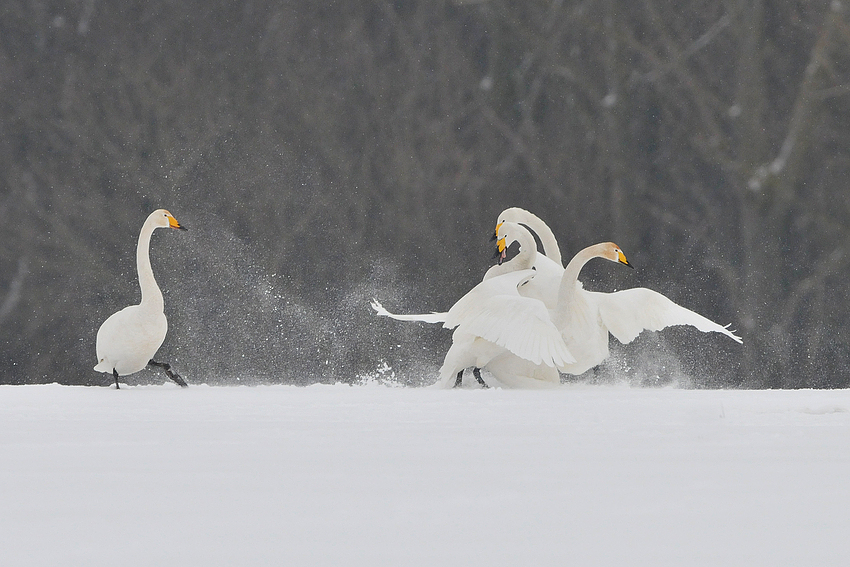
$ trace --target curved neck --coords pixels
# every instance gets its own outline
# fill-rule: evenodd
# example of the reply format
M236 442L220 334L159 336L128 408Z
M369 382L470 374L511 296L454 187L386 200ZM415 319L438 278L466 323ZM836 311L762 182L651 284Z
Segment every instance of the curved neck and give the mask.
M151 236L156 226L146 221L141 230L138 241L136 257L137 269L141 291L141 305L162 311L164 308L164 302L162 294L155 280L150 261L149 251Z
M545 255L557 263L562 266L562 258L559 246L553 232L544 221L532 213L528 212L529 218L522 224L527 224L530 229L534 231L540 240Z
M533 237L529 231L523 227L517 226L512 232L513 239L510 244L516 242L520 245L518 254L506 262L491 267L485 275L485 279L512 272L532 268L537 257L536 244Z
M591 259L596 257L600 257L605 246L604 243L590 246L577 253L570 261L566 268L562 277L559 295L559 304L562 298L566 298L575 291L579 274L584 265Z

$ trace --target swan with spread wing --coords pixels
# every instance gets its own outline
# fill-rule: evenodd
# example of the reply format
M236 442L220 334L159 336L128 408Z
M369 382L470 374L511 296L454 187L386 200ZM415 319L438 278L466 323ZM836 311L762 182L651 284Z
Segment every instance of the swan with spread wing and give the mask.
M592 258L603 258L631 267L619 247L611 242L593 245L577 253L565 269L550 265L542 270L526 270L539 264L540 256L529 228L521 224L500 219L496 232L499 250L503 258L506 249L516 245L519 250L514 258L490 269L508 270L496 279L512 274L511 282L516 293L530 302L518 302L512 299L509 308L502 295L485 285L489 276L447 312L418 315L397 316L388 312L375 301L372 306L379 314L404 320L423 320L429 322L443 322L447 328L457 327L451 348L441 371L441 384L449 385L449 371L472 366L501 370L501 383L518 367L526 378L540 371L550 383L554 375L542 366L550 366L546 357L530 357L529 344L535 353L561 352L561 340L574 360L561 363L552 358L552 365L565 373L580 374L604 361L608 356L608 333L624 343L632 342L643 330L658 330L675 325L691 325L702 331L722 333L740 343L741 339L729 330L649 289L635 288L612 293L591 292L584 289L578 279L581 270ZM559 337L553 340L552 325L558 329ZM502 349L496 353L491 343ZM524 308L536 314L523 313ZM543 316L542 305L548 316ZM494 336L501 342L493 343Z
M481 283L460 300L450 311L406 315L390 313L375 299L371 304L377 314L398 320L443 323L449 328L457 326L452 344L441 370L441 384L448 387L462 385L464 368L473 367L473 374L481 385L488 386L478 370L485 366L495 380L494 385L513 387L537 387L561 383L553 356L551 363L528 359L501 345L477 334L485 335L491 338L498 333L505 338L507 331L493 325L494 318L509 324L512 319L499 319L496 313L506 313L509 304L500 304L496 296L516 297L518 284L522 288L524 297L541 300L547 308L554 307L557 297L558 285L563 268L560 264L560 250L551 229L537 216L523 209L514 207L504 211L498 216L497 225L513 220L520 222L529 231L521 237L523 241L497 242L498 263L488 270ZM523 270L529 273L511 278L503 277ZM537 252L537 240L542 250L553 258ZM516 253L519 249L523 250L515 257L507 258L509 252ZM481 308L490 306L490 312L485 314ZM542 311L537 313L538 317L544 316Z

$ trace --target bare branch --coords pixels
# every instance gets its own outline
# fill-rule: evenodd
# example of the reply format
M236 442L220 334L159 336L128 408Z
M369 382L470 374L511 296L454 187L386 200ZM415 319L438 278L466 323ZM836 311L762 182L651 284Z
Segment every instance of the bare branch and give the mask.
M28 260L26 256L19 258L17 270L11 281L9 288L3 301L0 305L0 322L4 321L14 309L20 301L24 281L28 273Z
M776 157L768 164L761 165L755 169L748 182L749 189L759 192L768 179L784 174L790 181L782 184L785 194L793 191L794 181L798 174L797 169L788 167L795 151L811 129L812 123L811 117L817 102L821 99L815 88L817 72L821 69L832 34L840 17L839 13L832 9L813 48L793 108L786 135ZM791 198L790 194L779 195L787 200Z

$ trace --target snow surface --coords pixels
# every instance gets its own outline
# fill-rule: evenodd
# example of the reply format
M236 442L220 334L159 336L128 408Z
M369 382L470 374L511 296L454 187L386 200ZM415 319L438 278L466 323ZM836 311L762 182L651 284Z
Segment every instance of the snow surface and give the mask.
M340 566L537 565L698 566L848 565L850 556L850 391L714 391L575 385L553 391L455 390L353 386L178 387L170 385L115 389L50 386L0 386L0 566L103 566L329 565Z

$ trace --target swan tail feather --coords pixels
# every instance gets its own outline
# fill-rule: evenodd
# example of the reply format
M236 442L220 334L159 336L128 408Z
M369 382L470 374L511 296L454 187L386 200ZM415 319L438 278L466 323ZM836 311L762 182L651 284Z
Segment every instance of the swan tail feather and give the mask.
M441 323L445 321L447 313L443 313L433 312L429 314L394 314L385 309L377 300L373 299L371 303L371 306L378 316L382 316L401 321L417 321L429 323Z

